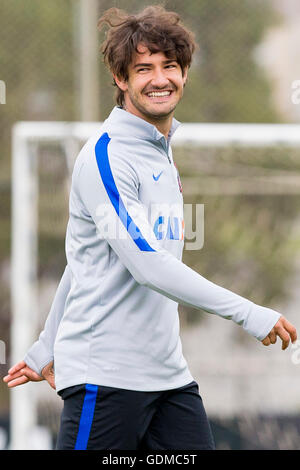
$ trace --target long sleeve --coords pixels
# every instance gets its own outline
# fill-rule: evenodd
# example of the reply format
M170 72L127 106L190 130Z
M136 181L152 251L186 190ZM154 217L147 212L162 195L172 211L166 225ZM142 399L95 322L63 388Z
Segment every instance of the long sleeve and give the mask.
M260 340L265 338L278 320L281 314L271 309L256 304L234 293L211 282L187 266L168 251L163 248L156 238L151 227L144 207L139 198L139 182L136 170L137 161L124 155L119 146L105 132L95 146L95 157L86 158L80 170L78 180L79 192L85 207L97 226L100 236L105 238L137 282L183 305L194 307L233 321L241 326L250 334ZM118 230L116 235L115 226Z
M40 334L38 339L27 352L24 358L24 360L29 367L39 374L41 374L42 369L53 359L53 347L58 327L64 312L65 302L71 286L70 267L67 265L65 269L56 292L52 305L43 330Z

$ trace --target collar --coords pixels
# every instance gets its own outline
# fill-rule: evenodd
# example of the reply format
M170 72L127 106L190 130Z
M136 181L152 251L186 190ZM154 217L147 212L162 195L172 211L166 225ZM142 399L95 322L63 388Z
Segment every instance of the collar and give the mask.
M159 140L164 139L166 140L164 135L153 125L149 123L143 119L127 111L120 107L115 106L106 121L114 126L117 125L118 127L118 132L129 135L148 140ZM176 130L179 126L180 122L173 118L171 127L167 141L168 143Z

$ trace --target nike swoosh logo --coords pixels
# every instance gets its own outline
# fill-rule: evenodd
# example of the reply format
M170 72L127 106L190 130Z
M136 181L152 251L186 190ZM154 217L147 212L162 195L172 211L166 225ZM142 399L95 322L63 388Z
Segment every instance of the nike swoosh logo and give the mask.
M162 170L156 177L153 173L153 178L155 181L159 181L158 180L163 172Z

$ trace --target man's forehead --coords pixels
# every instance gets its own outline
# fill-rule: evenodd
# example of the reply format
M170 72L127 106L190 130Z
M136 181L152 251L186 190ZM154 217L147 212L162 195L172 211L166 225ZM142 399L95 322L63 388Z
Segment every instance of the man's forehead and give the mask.
M154 60L163 60L161 61L177 60L175 55L175 53L173 57L167 57L163 51L158 51L154 53L153 53L149 50L147 46L140 44L137 48L138 52L134 51L132 57L131 64L130 64L133 68L137 63L142 62L151 62Z

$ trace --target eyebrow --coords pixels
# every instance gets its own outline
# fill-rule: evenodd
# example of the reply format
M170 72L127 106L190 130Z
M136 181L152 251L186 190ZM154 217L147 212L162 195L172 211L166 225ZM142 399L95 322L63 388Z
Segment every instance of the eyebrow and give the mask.
M132 68L145 67L149 67L153 65L152 63L139 63L133 66L135 67ZM164 63L162 64L169 64L167 63L177 62L177 60L175 59L170 59L162 62Z

